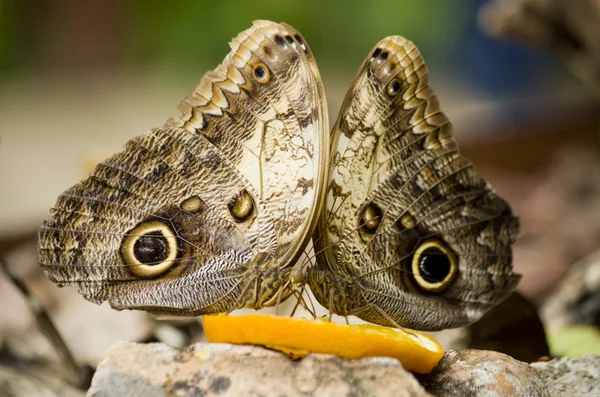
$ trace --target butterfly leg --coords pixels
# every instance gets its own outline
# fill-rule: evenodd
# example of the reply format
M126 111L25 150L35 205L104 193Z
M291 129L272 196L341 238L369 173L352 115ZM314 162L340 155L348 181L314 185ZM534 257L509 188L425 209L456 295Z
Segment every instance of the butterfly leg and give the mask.
M280 305L282 302L285 291L286 291L291 288L292 284L293 284L291 280L287 280L283 286L279 287L276 294L276 314L280 316ZM292 294L295 295L296 291L292 289ZM289 297L289 294L285 294L286 298Z
M297 309L300 305L314 318L316 318L316 312L314 306L310 300L309 301L311 302L312 310L309 308L307 303L303 296L304 290L304 285L300 291L296 290L292 293L296 297L297 301L290 315L292 317L294 316Z
M306 308L306 304L303 299L302 295L304 291L304 286L301 286L301 291L297 292L298 291L294 290L293 294L296 298L297 299L295 304L290 314L290 317L293 317L298 307L302 304L302 306Z
M276 294L276 303L275 307L276 311L276 315L279 316L280 314L280 308L281 300L283 295L282 290L283 292L284 288L279 288Z
M306 303L303 298L302 296L304 292L304 286L302 286L300 291L294 290L293 294L296 298L296 302L290 314L290 317L293 317L298 307L301 305L307 310L308 310Z
M333 312L334 314L334 292L335 292L333 288L330 288L329 291L329 306L328 304L329 315L328 319L331 323Z

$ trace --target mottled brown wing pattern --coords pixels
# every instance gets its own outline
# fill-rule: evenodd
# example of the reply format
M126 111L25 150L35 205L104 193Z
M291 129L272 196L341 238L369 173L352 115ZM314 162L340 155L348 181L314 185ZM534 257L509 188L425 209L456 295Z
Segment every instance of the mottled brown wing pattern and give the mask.
M106 300L116 309L142 309L157 314L192 315L233 310L240 307L260 307L274 304L290 294L290 268L301 253L314 228L318 203L321 199L328 159L328 126L325 94L315 60L301 35L290 26L266 21L257 21L231 41L231 51L217 68L205 74L194 91L180 103L181 116L169 120L163 127L153 129L127 143L124 150L99 164L89 177L62 194L39 232L39 252L41 265L48 277L60 285L76 284L87 299L99 303Z
M396 35L381 40L365 60L347 94L332 133L331 168L325 206L320 218L314 241L318 263L307 272L311 289L321 304L339 315L354 314L370 322L427 330L457 327L475 321L489 309L507 297L517 285L520 276L511 272L511 246L518 232L518 222L507 205L476 172L472 164L458 153L450 122L441 110L436 96L429 86L427 69L418 49L409 41Z

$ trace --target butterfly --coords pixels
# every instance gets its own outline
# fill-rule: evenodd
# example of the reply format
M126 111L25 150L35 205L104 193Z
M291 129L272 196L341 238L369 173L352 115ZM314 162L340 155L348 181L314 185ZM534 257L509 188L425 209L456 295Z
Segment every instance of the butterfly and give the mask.
M257 21L231 41L231 51L217 68L206 73L197 86L179 105L180 115L128 142L123 150L99 164L89 177L61 194L39 231L39 253L42 270L59 286L76 284L84 298L97 303L108 301L113 308L145 310L155 315L196 315L275 305L308 285L319 303L336 314L357 316L373 323L427 330L455 327L472 322L513 292L520 277L511 268L511 247L518 233L518 221L506 204L459 153L449 123L428 83L428 71L415 45L397 35L381 40L368 55L349 91L330 135L325 92L316 62L301 33L285 23ZM317 261L307 267L295 266L312 237Z

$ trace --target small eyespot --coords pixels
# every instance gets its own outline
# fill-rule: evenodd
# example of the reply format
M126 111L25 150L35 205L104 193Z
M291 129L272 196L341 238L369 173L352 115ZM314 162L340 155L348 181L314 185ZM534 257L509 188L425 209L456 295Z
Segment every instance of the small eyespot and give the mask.
M414 228L416 224L416 222L413 216L408 213L405 213L405 214L401 216L399 220L397 221L397 225L400 229L404 230L408 230Z
M286 35L285 38L286 41L291 45L295 47L296 45L295 41L294 40L290 35Z
M128 232L121 245L121 255L123 260L126 265L130 265L130 270L136 275L142 277L157 277L167 272L174 266L178 251L177 240L171 227L161 221L155 220L156 221L145 222L135 227Z
M259 63L254 66L253 71L253 76L256 81L263 84L269 82L271 77L271 75L270 71L267 66L263 63Z
M372 55L371 59L370 57L370 62L373 62L379 55L382 51L381 48L376 48Z
M285 47L286 45L285 41L282 36L277 34L277 35L274 36L274 41L277 45L281 47Z
M395 78L388 84L387 89L387 94L392 97L397 96L401 89L401 81L396 78Z
M375 204L371 203L365 207L360 218L359 225L361 232L362 232L368 235L371 235L375 233L379 226L382 218L382 212L380 208Z
M305 51L307 50L307 48L302 38L299 34L295 34L294 36L295 40L299 43L300 47Z
M251 195L245 190L243 190L228 203L228 208L232 216L236 222L240 223L245 221L250 218L254 211L254 202Z
M203 202L198 196L192 196L185 200L181 203L180 208L185 211L191 213L197 213L201 208L204 203Z
M418 247L413 256L411 266L412 275L415 282L423 291L431 293L440 293L447 289L456 276L458 269L456 256L451 251L444 243L436 240L430 240L424 242Z

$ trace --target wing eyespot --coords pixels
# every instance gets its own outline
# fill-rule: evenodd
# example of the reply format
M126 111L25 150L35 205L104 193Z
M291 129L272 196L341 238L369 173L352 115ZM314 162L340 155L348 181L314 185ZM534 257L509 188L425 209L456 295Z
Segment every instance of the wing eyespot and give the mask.
M424 242L418 247L413 255L411 263L411 271L412 277L416 285L422 290L429 293L440 293L447 289L456 276L458 271L458 265L456 257L447 245L440 241L436 240L429 240Z
M383 50L382 48L377 47L372 54L372 55L369 60L369 63L372 63L377 60L377 63L380 64L383 62L385 62L388 58L390 54L387 50Z
M359 228L363 241L368 240L371 236L375 234L381 222L382 216L382 212L380 208L374 203L370 203L369 205L365 206L359 219Z
M286 47L286 43L283 37L282 36L277 34L277 35L274 36L274 41L278 46L283 48Z
M379 56L382 51L382 49L378 47L378 48L375 49L369 61L371 63Z
M269 82L271 78L271 73L267 66L263 63L262 62L257 64L253 67L253 77L255 81L259 83L264 84Z
M178 250L177 239L174 232L170 226L163 222L158 220L145 222L135 227L128 232L121 245L121 255L125 264L130 265L129 269L136 275L140 277L149 278L160 276L172 269L176 261Z
M416 221L414 217L408 213L405 213L398 221L399 227L400 225L402 229L407 230L413 229L416 225Z
M290 35L286 35L285 38L285 39L288 43L294 47L296 46L296 42L294 40Z
M303 50L304 51L306 52L307 51L307 47L302 38L299 34L295 34L294 37L294 38L298 43Z
M189 213L193 213L194 214L199 212L204 204L200 197L196 196L192 196L183 201L180 205L180 208L185 211Z
M243 190L230 201L228 205L228 208L235 222L240 223L245 221L249 219L254 212L255 205L252 196L246 191L248 190Z
M387 89L386 91L389 96L393 97L397 96L400 92L402 87L402 85L399 79L395 78L390 81L391 82L387 85Z

